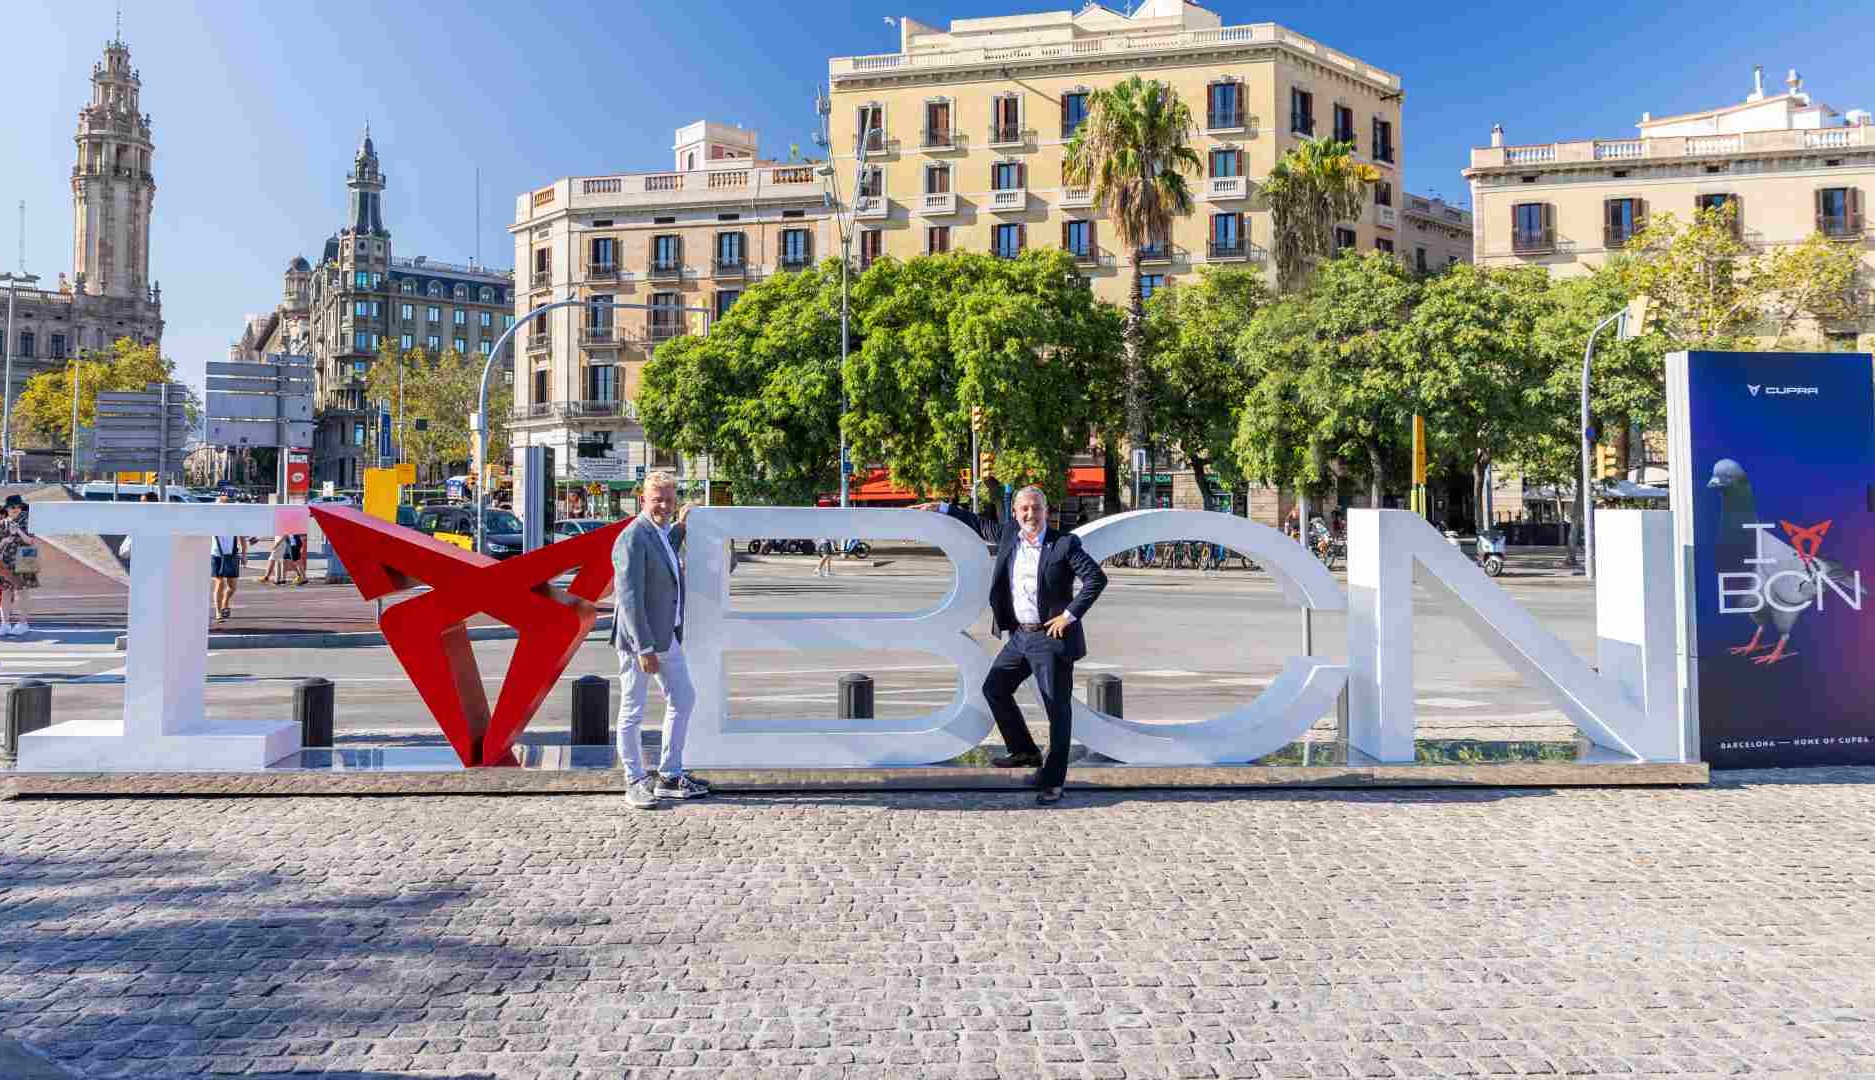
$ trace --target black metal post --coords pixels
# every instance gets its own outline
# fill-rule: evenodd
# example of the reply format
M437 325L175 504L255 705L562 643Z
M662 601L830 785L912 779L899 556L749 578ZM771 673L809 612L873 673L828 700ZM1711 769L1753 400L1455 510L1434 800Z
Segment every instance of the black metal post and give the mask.
M294 690L294 721L299 724L302 735L302 746L308 748L328 748L334 745L335 726L334 721L334 684L328 679L316 676L299 681Z
M596 745L600 746L609 745L611 741L610 721L611 717L610 681L594 674L575 679L571 688L571 726L570 743L575 746Z
M1102 673L1092 675L1088 678L1087 687L1089 706L1095 711L1118 718L1123 717L1123 690L1122 679L1116 675Z
M17 759L20 736L49 727L51 723L51 686L42 680L25 679L11 687L6 694L6 709L4 722L0 724L0 763L12 765Z
M853 673L842 676L839 680L839 719L869 719L874 717L874 681L870 676L862 673Z

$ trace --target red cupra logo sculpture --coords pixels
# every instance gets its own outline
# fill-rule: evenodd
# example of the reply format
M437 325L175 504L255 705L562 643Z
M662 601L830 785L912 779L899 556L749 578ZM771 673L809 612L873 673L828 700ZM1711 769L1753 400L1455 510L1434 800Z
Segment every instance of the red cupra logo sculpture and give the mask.
M612 585L611 547L626 520L505 560L473 553L349 508L314 507L310 510L367 601L425 584L430 590L385 607L379 626L394 654L465 766L514 765L513 745L546 698L597 619L596 603ZM467 620L478 613L492 616L519 632L511 662L492 712L468 634ZM553 587L552 579L568 571L577 571L567 589Z

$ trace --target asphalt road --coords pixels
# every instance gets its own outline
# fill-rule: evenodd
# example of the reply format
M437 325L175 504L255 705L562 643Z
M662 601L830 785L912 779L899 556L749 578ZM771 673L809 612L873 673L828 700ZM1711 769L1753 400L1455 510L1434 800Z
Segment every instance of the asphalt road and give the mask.
M1143 720L1188 720L1214 714L1253 695L1300 646L1301 616L1260 572L1110 571L1110 588L1086 621L1091 653L1076 673L1081 679L1100 671L1124 677L1127 716ZM338 649L210 650L207 699L210 718L251 719L289 717L294 680L320 674L336 682L340 743L400 742L441 737L389 650L382 647ZM1556 710L1486 650L1452 613L1422 591L1415 631L1415 669L1422 738L1566 739L1572 730ZM836 715L838 676L858 670L874 676L880 716L911 716L947 702L955 683L954 668L928 653L880 652L747 652L732 654L732 711L736 716L813 719ZM936 602L949 587L948 564L939 557L881 559L874 567L845 562L831 581L812 576L813 558L771 557L742 565L732 579L733 604L748 611L912 611ZM0 640L0 684L31 676L54 682L54 720L118 712L122 705L123 658L97 633L73 632ZM1519 601L1582 656L1593 657L1593 592L1582 580L1553 575L1502 579ZM558 689L528 731L527 741L563 742L568 725L569 691ZM590 674L617 676L617 655L597 636L581 647L561 682ZM492 687L504 677L513 642L484 642L475 646L484 678ZM1315 618L1317 651L1345 656L1345 616L1326 613ZM972 631L987 651L994 651L985 614ZM663 708L654 691L649 716L653 727Z

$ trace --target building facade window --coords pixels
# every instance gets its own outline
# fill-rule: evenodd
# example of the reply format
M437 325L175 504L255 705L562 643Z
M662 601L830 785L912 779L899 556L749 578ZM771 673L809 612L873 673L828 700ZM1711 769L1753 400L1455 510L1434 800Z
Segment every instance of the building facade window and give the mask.
M1000 223L994 228L992 253L997 257L1007 259L1017 258L1025 246L1025 226L1020 223Z
M1087 91L1068 91L1061 96L1061 139L1071 139L1087 117L1088 95Z
M550 402L549 381L549 372L544 369L533 372L533 395L531 400L533 404L544 404Z
M510 329L515 325L516 317L512 314L504 314L503 319L503 330Z
M370 274L366 271L354 271L354 287L361 289L368 289L370 286Z
M1209 256L1215 258L1228 258L1241 256L1245 253L1242 215L1238 213L1219 213L1211 215L1209 237Z
M1637 198L1616 198L1604 200L1604 246L1608 248L1624 248L1642 228L1644 221L1644 202Z
M1512 244L1514 253L1533 253L1554 250L1554 208L1552 204L1542 203L1521 203L1513 206L1513 231Z
M452 320L455 326L465 326L467 322L467 312L463 309L457 308L452 311Z
M18 344L17 355L23 358L33 358L35 354L36 340L34 332L28 331L20 331L17 336Z
M1093 221L1084 219L1076 219L1063 222L1063 248L1072 255L1080 259L1092 258L1095 253Z
M586 390L587 400L595 402L610 403L617 401L616 368L610 364L596 364L587 367L587 383Z
M1234 129L1243 127L1242 90L1241 84L1231 81L1210 83L1207 89L1207 128L1214 130L1221 129Z
M1349 106L1335 105L1332 110L1333 116L1333 127L1332 138L1337 141L1346 142L1351 144L1355 141L1354 122L1354 112Z
M1816 230L1833 239L1859 238L1863 231L1863 209L1860 189L1839 187L1818 189L1816 196Z
M65 359L67 355L67 336L62 333L52 333L49 338L49 356L54 359Z
M718 290L713 297L713 318L720 319L727 315L741 295L740 290Z
M683 327L680 295L671 291L652 294L650 317L650 335L653 342L660 342L678 335Z
M616 241L610 237L592 238L590 245L589 265L594 271L610 272L616 269Z
M924 193L929 194L943 194L951 192L950 175L951 171L949 165L927 165L924 171Z
M926 103L925 114L925 122L922 145L928 148L950 148L956 143L951 118L951 103L946 100Z
M357 317L361 318L369 316L370 308L369 302L362 300L356 300L353 306L353 314Z
M480 353L485 356L491 355L493 348L493 341L489 339L483 339L478 344L478 348Z
M864 143L864 148L869 151L882 149L884 144L883 106L876 103L858 106L856 118L856 130L860 132Z
M370 333L360 331L354 333L354 349L357 351L368 351L370 348Z
M860 171L857 195L862 198L874 198L881 197L883 193L883 170L877 166L870 166Z
M400 316L402 320L407 322L414 321L415 315L415 309L413 304L407 303L400 304Z
M440 350L441 346L441 339L439 335L434 334L426 335L426 347L432 352L436 352Z
M1290 129L1292 133L1308 136L1314 135L1313 102L1313 93L1297 88L1291 88L1291 118Z
M459 283L453 287L452 294L453 299L460 301L465 301L468 297L468 291L467 286Z
M442 316L440 307L435 305L431 305L426 308L427 322L436 323L441 321Z
M1162 274L1141 274L1141 284L1142 298L1148 299L1156 292L1166 286L1166 277Z
M459 354L466 354L468 351L468 343L466 338L460 337L455 337L452 343L454 351Z
M1242 151L1234 149L1212 149L1209 154L1210 176L1214 178L1236 177L1241 175L1242 165Z
M1391 183L1386 181L1379 181L1373 185L1375 206L1392 206L1393 191Z
M400 336L400 349L408 351L414 348L414 334L405 333Z
M1427 249L1424 247L1415 247L1414 267L1417 272L1424 273L1428 271Z
M440 283L432 281L428 284L426 293L429 297L438 298L442 297L442 287Z
M781 233L781 263L784 269L798 269L810 265L812 260L812 248L811 233L805 229L787 229Z
M949 226L931 226L926 229L926 254L942 254L951 251L951 230Z
M992 189L998 191L1017 190L1022 188L1024 167L1021 162L995 162L992 167Z
M493 312L483 311L478 314L479 324L483 329L491 329L493 321Z
M1334 229L1333 243L1334 253L1338 255L1354 249L1358 241L1354 230L1346 227L1338 227Z
M400 285L400 291L405 294L414 294L415 290L415 285L412 279L406 278L401 280Z
M992 124L991 141L995 143L1011 143L1020 141L1022 137L1021 124L1022 98L1014 94L999 94L992 99Z
M859 236L860 242L860 259L862 268L869 267L882 253L883 233L877 229L868 229L862 231Z
M1385 238L1376 238L1375 243L1376 250L1385 253L1391 254L1395 250L1393 240Z
M745 235L740 231L718 233L715 238L716 251L715 256L717 267L727 269L737 269L744 265Z
M354 421L352 431L352 445L356 447L361 447L365 445L366 435L366 425L364 421Z
M668 272L680 269L682 265L681 236L669 234L661 234L653 238L652 269L655 271Z
M1377 161L1393 163L1395 158L1392 134L1393 125L1390 121L1376 118L1372 121L1373 158Z

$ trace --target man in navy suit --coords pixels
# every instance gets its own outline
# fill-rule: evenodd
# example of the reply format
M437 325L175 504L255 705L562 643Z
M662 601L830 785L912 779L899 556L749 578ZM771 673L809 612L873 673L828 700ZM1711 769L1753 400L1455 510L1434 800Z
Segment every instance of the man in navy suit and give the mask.
M1012 508L1013 520L1001 526L990 594L995 633L1007 637L982 688L1009 753L993 760L997 767L1038 767L1038 804L1058 803L1064 786L1071 735L1074 662L1087 654L1082 620L1106 586L1106 578L1097 561L1084 552L1079 537L1047 527L1047 500L1042 489L1030 485L1015 494ZM1015 701L1014 692L1032 673L1050 724L1046 758L1033 739ZM946 513L982 534L979 518L960 506L936 502L921 507Z

